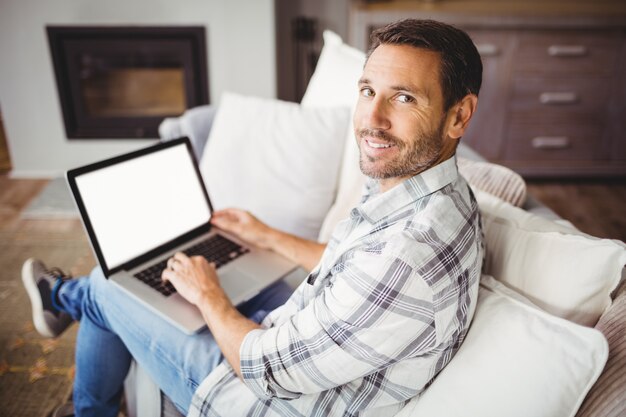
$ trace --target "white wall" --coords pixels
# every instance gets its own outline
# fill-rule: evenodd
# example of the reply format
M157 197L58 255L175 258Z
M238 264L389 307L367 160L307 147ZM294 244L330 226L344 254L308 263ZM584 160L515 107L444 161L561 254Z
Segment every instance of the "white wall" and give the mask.
M70 140L66 138L45 29L45 25L205 25L207 33L210 102L216 104L222 92L227 90L269 98L276 97L274 0L108 0L104 1L86 0L0 0L0 102L13 168L11 175L15 177L48 177L58 175L71 168L148 145L154 141L131 139L87 140Z

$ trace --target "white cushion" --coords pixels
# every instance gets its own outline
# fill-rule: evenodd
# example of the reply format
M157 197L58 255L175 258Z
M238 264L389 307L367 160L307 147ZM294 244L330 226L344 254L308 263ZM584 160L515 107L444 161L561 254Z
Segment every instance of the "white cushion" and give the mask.
M587 326L594 326L600 316L611 303L611 293L618 285L626 259L626 245L616 240L600 239L582 233L568 226L545 219L515 207L489 194L476 190L476 194L482 216L486 245L486 255L483 271L519 292L543 309L553 314Z
M327 30L323 33L324 43L317 66L302 100L302 106L319 107L334 105L342 105L350 107L352 115L358 98L358 81L362 74L365 58L365 54L361 51L346 45L337 34ZM350 123L345 135L345 145L336 199L324 221L319 237L319 241L327 242L336 224L348 216L350 210L358 203L363 191L363 185L366 178L359 169L359 153L356 143L352 123Z
M314 72L310 80L301 102L302 106L315 107L344 106L353 108L358 97L358 81L362 74L365 58L365 53L344 43L339 35L326 29L323 33L324 45Z
M342 162L337 194L335 200L323 222L318 239L321 242L328 242L336 225L342 220L347 218L351 209L357 205L363 195L366 176L360 171L359 164L359 151L352 133L351 138L345 145L343 161Z
M453 359L435 379L433 383L421 396L410 401L398 415L399 417L416 416L461 417L471 416L492 417L554 417L573 417L590 389L600 375L608 356L608 345L602 333L594 329L578 325L545 313L489 276L483 276L474 319L465 341Z
M349 120L348 108L304 108L297 104L274 100L249 97L228 93L223 94L200 166L214 208L237 207L248 210L273 227L310 239L317 237L323 220L335 197L339 167L342 156L345 133Z

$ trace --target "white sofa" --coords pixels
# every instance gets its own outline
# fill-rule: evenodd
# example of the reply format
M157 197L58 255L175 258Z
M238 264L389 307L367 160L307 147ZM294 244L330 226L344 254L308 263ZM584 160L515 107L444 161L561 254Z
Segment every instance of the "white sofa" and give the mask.
M582 233L531 198L520 209L480 189L491 185L477 181L473 186L481 209L487 252L476 314L466 340L456 356L421 396L409 402L399 416L626 416L626 323L626 286L623 281L626 247L622 242L595 238ZM358 154L349 126L350 105L355 99L355 86L364 58L362 53L344 45L336 35L325 32L325 47L301 106L229 94L221 99L219 111L210 106L192 109L179 118L164 120L160 132L164 139L186 135L192 139L209 192L217 209L230 204L249 209L268 223L301 235L326 240L334 224L357 203L363 178L358 169ZM178 415L175 410L139 367L134 366L126 383L128 416ZM457 155L470 160L483 159L470 149L461 145ZM289 278L294 284L305 275L300 271Z

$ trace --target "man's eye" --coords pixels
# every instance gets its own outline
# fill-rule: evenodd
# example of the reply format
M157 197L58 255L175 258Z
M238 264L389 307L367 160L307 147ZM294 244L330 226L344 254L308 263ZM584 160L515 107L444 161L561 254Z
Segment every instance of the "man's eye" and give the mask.
M361 89L361 94L365 97L373 97L374 95L374 93L372 89L366 87Z
M398 95L397 99L402 103L409 103L414 101L413 97L410 96L405 94L400 94L402 95Z

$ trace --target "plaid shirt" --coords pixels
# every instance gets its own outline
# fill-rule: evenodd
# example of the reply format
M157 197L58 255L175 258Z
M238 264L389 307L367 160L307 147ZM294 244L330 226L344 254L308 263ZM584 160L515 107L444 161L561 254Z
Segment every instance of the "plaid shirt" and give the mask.
M347 219L338 224L319 264L285 304L269 314L262 323L264 328L252 331L245 338L240 349L242 382L225 360L202 383L195 394L189 412L189 416L386 416L396 414L408 400L420 394L453 356L462 343L475 308L483 253L479 214L476 202L465 181L458 173L454 157L381 194L375 181L368 182L368 192Z

